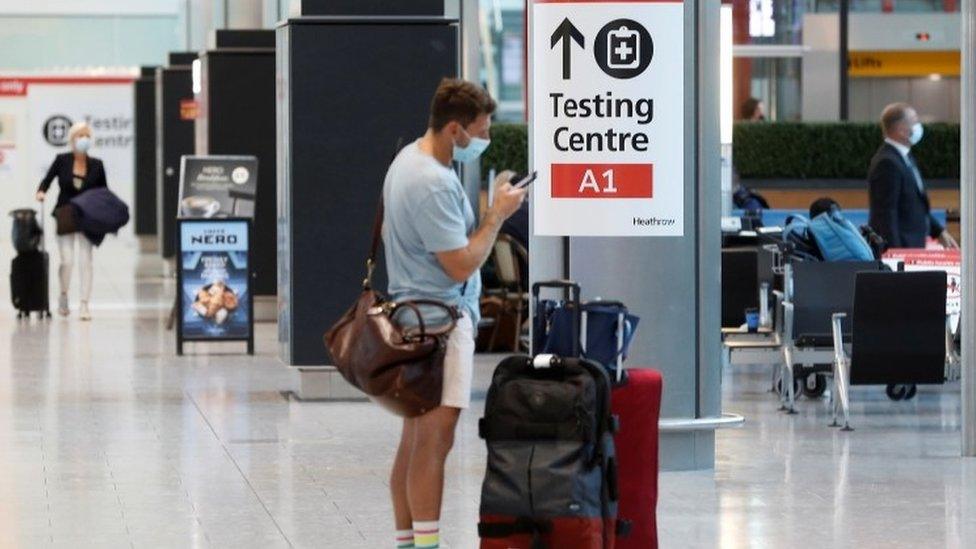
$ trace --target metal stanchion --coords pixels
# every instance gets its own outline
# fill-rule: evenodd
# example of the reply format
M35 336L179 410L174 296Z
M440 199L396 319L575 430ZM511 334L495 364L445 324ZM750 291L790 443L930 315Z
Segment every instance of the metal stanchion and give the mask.
M976 181L976 102L976 4L976 0L962 1L961 13L962 25L961 41L962 63L961 147L962 175L960 183L961 197L962 244L963 248L962 267L963 286L961 326L962 334L962 390L961 394L962 408L962 456L976 457L976 290L968 286L976 281Z

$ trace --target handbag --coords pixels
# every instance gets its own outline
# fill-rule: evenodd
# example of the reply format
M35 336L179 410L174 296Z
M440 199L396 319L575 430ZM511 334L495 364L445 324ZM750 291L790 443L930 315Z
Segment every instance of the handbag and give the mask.
M77 222L77 213L74 206L70 204L65 204L55 209L54 212L56 219L56 231L58 235L64 235L74 233L78 231Z
M324 335L324 341L340 374L351 384L388 410L402 417L418 417L439 406L442 398L443 368L447 342L459 318L458 310L441 302L432 300L389 301L372 287L372 276L381 237L384 206L381 198L374 223L371 250L366 263L367 271L360 295L349 309ZM448 315L449 323L434 330L427 326L421 313L421 307L443 309ZM417 315L418 329L405 329L395 320L402 311Z

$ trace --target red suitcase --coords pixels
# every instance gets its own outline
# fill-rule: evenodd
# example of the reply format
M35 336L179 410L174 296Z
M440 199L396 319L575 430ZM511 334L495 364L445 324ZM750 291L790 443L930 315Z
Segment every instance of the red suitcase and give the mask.
M658 489L658 450L659 436L658 425L663 385L662 375L657 369L626 369L626 383L613 389L611 397L611 411L619 420L619 432L614 436L618 463L619 504L618 511L619 520L631 522L629 535L617 536L616 549L657 549L656 508Z
M618 508L618 521L623 529L618 532L614 549L657 549L656 507L658 491L659 445L659 430L658 426L664 379L659 371L647 368L623 369L624 330L626 309L622 303L613 301L598 301L590 303L621 307L617 336L619 353L616 358L616 369L610 368L610 375L617 380L611 394L611 412L619 421L619 430L614 438L617 462ZM586 349L587 315L583 309L578 285L563 280L550 283L537 283L534 287L572 288L568 299L580 313L576 322L579 330L573 347L582 350ZM538 300L538 290L534 288L534 297ZM536 311L540 310L536 301ZM627 376L619 375L625 371Z

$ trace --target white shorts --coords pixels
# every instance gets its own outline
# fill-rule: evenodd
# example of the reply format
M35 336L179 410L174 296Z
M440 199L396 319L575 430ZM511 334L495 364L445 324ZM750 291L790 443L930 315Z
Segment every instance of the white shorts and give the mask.
M463 409L467 409L471 401L471 396L475 347L474 330L472 319L464 314L458 321L456 327L452 332L447 343L443 374L442 406Z

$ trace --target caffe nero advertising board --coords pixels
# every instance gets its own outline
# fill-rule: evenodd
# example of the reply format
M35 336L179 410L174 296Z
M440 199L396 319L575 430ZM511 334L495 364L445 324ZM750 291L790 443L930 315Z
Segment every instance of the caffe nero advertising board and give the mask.
M244 341L248 343L248 352L253 354L253 306L250 286L251 274L249 255L251 220L246 218L208 219L203 218L191 219L184 218L179 221L179 279L177 352L182 355L183 341Z
M241 217L254 218L258 163L255 156L188 156L181 158L180 199L180 218L208 218Z

